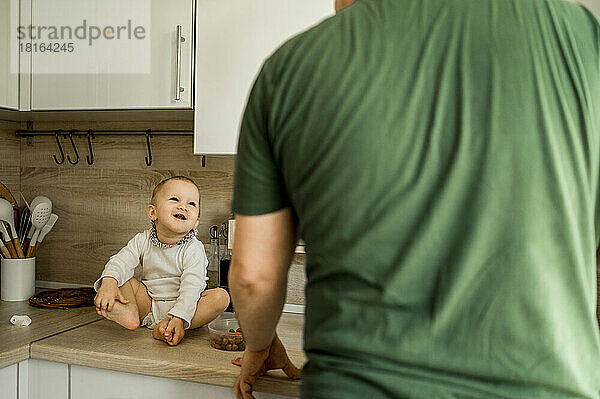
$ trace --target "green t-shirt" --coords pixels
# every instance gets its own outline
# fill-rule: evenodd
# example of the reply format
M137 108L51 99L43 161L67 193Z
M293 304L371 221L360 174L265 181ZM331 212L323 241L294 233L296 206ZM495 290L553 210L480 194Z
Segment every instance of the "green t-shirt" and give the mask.
M247 215L265 214L290 206L297 218L299 235L307 244L307 267L305 346L308 362L304 369L302 395L306 398L600 398L600 335L596 317L596 250L600 236L600 23L584 7L561 0L359 0L343 11L287 42L265 62L250 95L241 128L235 176L234 212Z

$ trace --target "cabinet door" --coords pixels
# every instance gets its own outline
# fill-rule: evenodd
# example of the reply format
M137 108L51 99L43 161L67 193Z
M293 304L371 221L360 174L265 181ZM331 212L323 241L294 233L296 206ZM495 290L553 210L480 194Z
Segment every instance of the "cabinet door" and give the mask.
M69 380L69 365L62 363L33 359L27 359L19 364L19 371L18 375L19 383L19 399L64 399L70 397Z
M19 77L18 72L19 64L18 59L19 55L18 50L18 37L16 33L19 16L19 2L16 0L0 0L0 107L12 109L18 109L18 81Z
M36 35L42 38L33 41L39 45L32 53L32 110L39 110L192 108L193 15L194 0L131 0L124 2L118 0L94 1L68 0L32 0L32 23ZM180 81L180 100L176 100L178 70ZM51 27L58 28L50 41ZM51 53L46 49L49 43L55 47ZM49 27L42 32L36 31L39 27ZM182 27L178 36L178 25ZM96 40L91 38L100 35Z
M600 17L600 2L597 0L571 0L582 4L586 6L587 7L598 16Z
M100 399L119 398L136 399L162 399L166 398L189 399L205 398L218 399L235 399L235 394L232 388L189 382L157 377L126 373L74 365L71 365L71 398ZM257 399L292 399L291 397L258 392L254 394ZM98 383L103 381L110 381L110 383ZM93 391L89 388L93 386Z
M310 27L333 13L333 0L254 0L250 1L228 0L198 0L197 7L196 33L195 122L195 154L234 154L236 150L239 125L247 97L255 76L265 58L290 37Z
M17 370L18 364L14 364L0 369L0 398L7 399L17 399L17 383L18 375Z

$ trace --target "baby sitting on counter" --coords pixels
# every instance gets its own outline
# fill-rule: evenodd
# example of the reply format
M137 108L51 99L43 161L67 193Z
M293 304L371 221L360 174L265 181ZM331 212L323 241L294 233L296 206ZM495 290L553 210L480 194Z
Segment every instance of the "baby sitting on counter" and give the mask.
M176 176L163 181L154 188L147 212L153 228L137 234L123 249L109 259L101 276L93 285L97 292L94 301L97 313L129 329L135 329L141 325L153 330L153 337L172 345L177 345L183 337L186 329L198 328L210 322L225 310L229 303L229 295L225 290L218 288L206 290L206 270L208 263L203 244L196 237L199 220L199 189L190 177ZM132 276L137 265L142 264L141 283Z

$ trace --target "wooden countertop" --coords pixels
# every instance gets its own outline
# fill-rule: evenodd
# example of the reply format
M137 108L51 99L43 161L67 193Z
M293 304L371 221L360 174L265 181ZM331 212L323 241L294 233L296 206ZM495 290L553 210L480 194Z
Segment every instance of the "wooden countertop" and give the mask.
M10 302L0 301L0 345L0 368L5 367L29 358L29 347L32 342L81 326L97 321L101 319L94 311L92 307L79 308L67 310L38 308L29 306L28 301L16 302ZM32 323L25 327L20 327L10 324L10 318L14 315L27 315L32 319Z
M207 327L186 332L184 339L179 345L172 347L161 341L153 339L151 330L141 327L133 331L127 330L108 320L102 320L32 343L30 350L31 358L126 372L222 386L232 387L240 370L230 362L233 357L241 356L243 352L230 352L218 350L210 347ZM306 362L302 346L303 315L284 313L278 326L278 334L288 351L289 356L299 368ZM258 380L254 387L255 391L292 396L299 396L300 381L288 380L280 369Z

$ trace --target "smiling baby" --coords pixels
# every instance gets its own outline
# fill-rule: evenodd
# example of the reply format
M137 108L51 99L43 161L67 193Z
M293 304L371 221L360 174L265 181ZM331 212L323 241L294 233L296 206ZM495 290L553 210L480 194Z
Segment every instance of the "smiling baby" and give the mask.
M166 342L170 345L178 345L187 330L201 327L214 319L228 307L229 293L219 288L206 290L206 268L208 263L203 244L196 237L199 220L199 191L192 179L181 176L176 176L163 181L154 188L147 212L153 228L137 234L123 249L109 259L101 276L94 284L97 294L94 300L97 313L129 329L135 329L141 325L153 329L153 337ZM142 267L142 278L139 282L133 276L134 270L140 263Z

